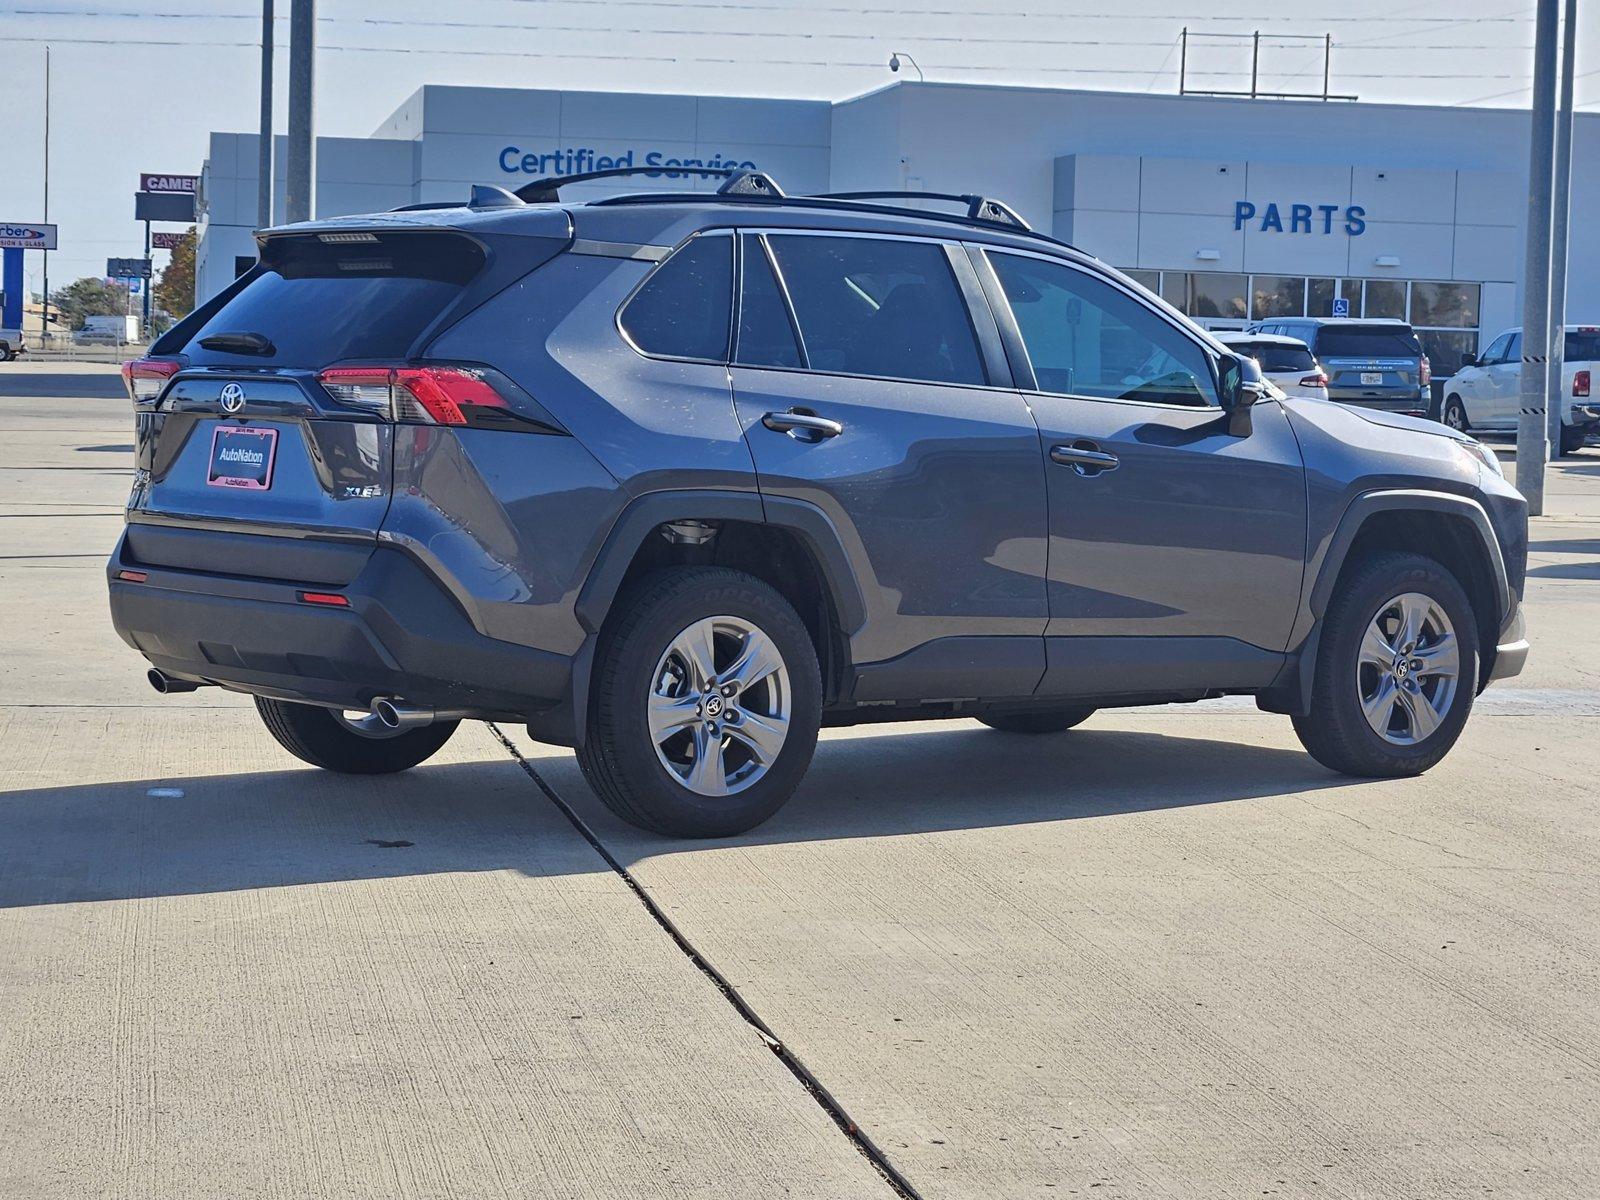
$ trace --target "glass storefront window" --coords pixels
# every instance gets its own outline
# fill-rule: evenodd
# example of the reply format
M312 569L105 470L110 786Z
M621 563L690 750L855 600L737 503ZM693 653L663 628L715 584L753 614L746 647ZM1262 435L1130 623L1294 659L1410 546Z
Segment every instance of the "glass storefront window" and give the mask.
M1147 290L1154 293L1159 293L1160 271L1132 269L1125 269L1123 273Z
M1444 378L1452 375L1461 368L1463 353L1476 353L1478 346L1478 333L1474 330L1418 330L1417 335L1429 360L1435 378Z
M1364 314L1367 319L1377 318L1389 318L1405 320L1407 316L1407 284L1403 281L1366 279Z
M1162 273L1160 296L1181 312L1187 313L1189 293L1188 283L1189 277L1187 273L1168 271Z
M1254 275L1251 282L1251 317L1258 320L1269 317L1304 315L1306 279L1302 277Z
M1332 313L1337 281L1331 278L1310 278L1308 282L1306 315L1316 317L1331 317Z
M1247 276L1240 274L1216 273L1190 273L1188 286L1190 303L1187 310L1189 316L1244 320L1247 316Z
M1446 282L1414 282L1412 286L1411 319L1414 325L1431 326L1475 327L1479 324L1481 288L1479 284Z
M1339 296L1349 302L1349 311L1348 316L1352 318L1360 318L1366 315L1363 308L1362 297L1362 280L1340 280L1339 289Z

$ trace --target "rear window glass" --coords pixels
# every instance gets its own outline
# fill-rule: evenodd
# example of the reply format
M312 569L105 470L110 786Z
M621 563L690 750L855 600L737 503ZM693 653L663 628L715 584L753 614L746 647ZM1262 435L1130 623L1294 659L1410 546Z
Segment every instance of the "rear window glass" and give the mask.
M1308 348L1283 344L1263 343L1254 347L1251 352L1264 372L1284 372L1310 370L1314 365L1314 359Z
M328 244L313 235L271 239L266 245L262 272L212 316L190 339L183 351L195 365L278 365L317 368L343 360L403 358L416 340L484 267L484 254L475 242L456 235L432 233L367 234L375 240ZM270 353L254 354L202 347L203 340L221 334L259 334L272 347Z
M623 309L620 322L627 335L643 353L668 357L724 362L727 358L732 310L733 245L732 236L698 236L660 265Z
M1420 343L1415 334L1408 326L1352 325L1324 325L1317 334L1316 353L1322 357L1403 358L1416 358L1421 356Z
M1565 336L1564 361L1600 361L1600 332L1569 332Z

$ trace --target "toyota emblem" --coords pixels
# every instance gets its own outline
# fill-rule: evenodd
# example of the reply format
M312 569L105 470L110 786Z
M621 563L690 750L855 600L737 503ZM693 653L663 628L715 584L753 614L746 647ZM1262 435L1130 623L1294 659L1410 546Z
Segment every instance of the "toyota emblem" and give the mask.
M237 383L230 382L222 387L219 398L222 408L229 413L237 413L245 406L246 398L243 388Z

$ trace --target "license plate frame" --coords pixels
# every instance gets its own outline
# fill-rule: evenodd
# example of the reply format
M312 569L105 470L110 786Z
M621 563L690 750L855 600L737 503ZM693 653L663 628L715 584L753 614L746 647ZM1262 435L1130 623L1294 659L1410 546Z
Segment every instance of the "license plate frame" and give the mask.
M272 484L279 430L269 426L236 426L220 425L214 430L208 458L207 485L244 490L269 490ZM218 457L230 448L238 453L224 462Z
M1359 381L1362 386L1380 386L1384 383L1385 373L1382 371L1362 371L1359 375Z

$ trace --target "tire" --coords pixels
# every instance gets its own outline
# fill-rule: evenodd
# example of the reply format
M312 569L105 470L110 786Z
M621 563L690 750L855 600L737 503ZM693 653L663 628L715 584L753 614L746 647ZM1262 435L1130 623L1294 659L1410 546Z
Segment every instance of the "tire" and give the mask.
M1470 426L1463 403L1458 395L1451 395L1446 399L1441 418L1442 423L1459 432L1469 432Z
M1041 710L993 713L976 718L981 724L1002 732L1018 734L1048 734L1066 731L1088 719L1097 710L1090 706L1071 706Z
M313 705L287 702L257 696L254 704L271 735L289 752L309 764L340 773L371 775L396 773L414 767L432 756L448 741L460 723L456 721L442 721L401 733L363 734L345 722L333 710Z
M1469 715L1477 688L1479 664L1478 627L1469 599L1454 575L1434 560L1413 553L1383 552L1355 568L1351 579L1342 581L1324 617L1308 714L1293 717L1294 728L1306 750L1321 764L1345 774L1366 777L1401 777L1418 775L1435 765L1453 747ZM1363 663L1368 631L1389 611L1388 629L1399 625L1400 608L1390 602L1420 596L1413 609L1426 608L1417 651L1440 663L1449 661L1437 636L1447 626L1456 650L1456 673L1446 696L1443 673L1415 671L1420 658L1407 658L1403 677ZM1370 699L1378 720L1390 728L1381 735L1363 710L1363 697ZM1428 704L1422 725L1437 724L1429 730L1413 724L1418 696ZM1386 678L1390 701L1381 699Z
M795 610L774 588L743 572L717 567L684 567L658 572L644 579L621 599L597 649L586 736L577 758L592 789L618 817L643 829L675 837L710 838L739 834L765 821L789 799L811 762L821 718L821 679L815 647ZM757 646L776 654L779 666L742 689L729 677L743 655ZM703 646L695 631L709 632L713 688L704 688ZM762 755L749 737L767 745Z
M16 355L7 344L0 343L0 362L10 362Z
M1582 449L1586 441L1588 429L1562 425L1559 450L1560 455L1565 456L1573 454Z

